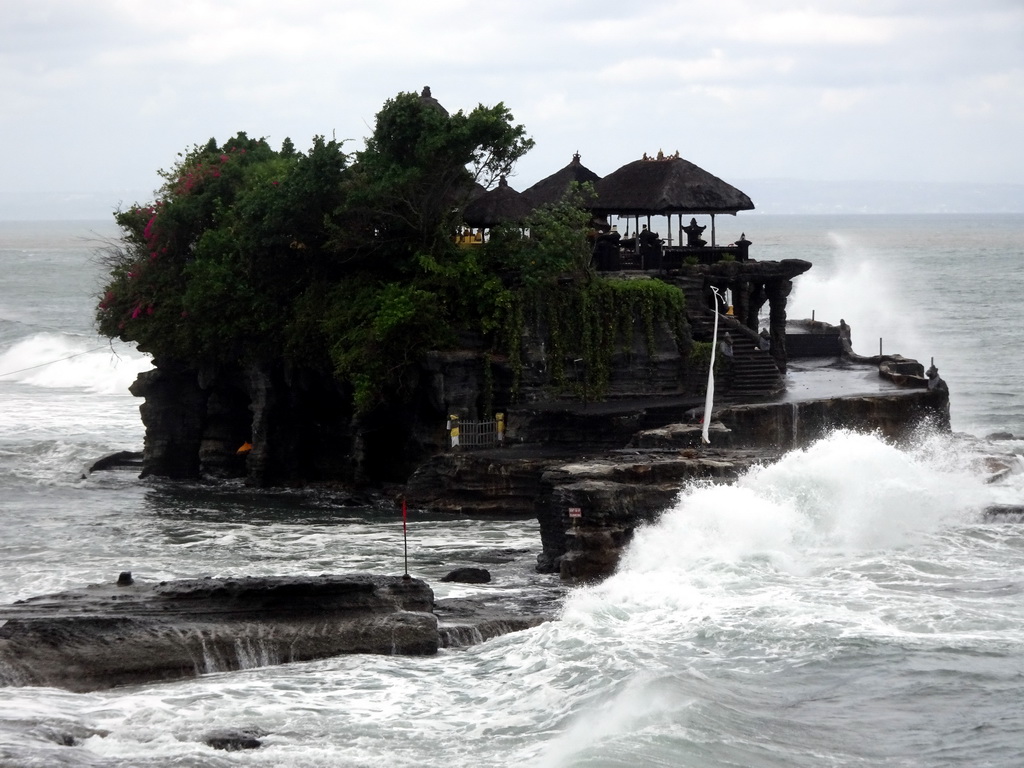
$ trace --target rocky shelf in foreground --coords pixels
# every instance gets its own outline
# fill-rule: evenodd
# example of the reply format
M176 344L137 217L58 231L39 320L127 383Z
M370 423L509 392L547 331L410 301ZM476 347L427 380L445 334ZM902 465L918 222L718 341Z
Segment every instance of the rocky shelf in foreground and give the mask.
M206 578L142 584L124 573L118 582L20 601L0 608L0 685L52 686L80 692L131 684L187 678L206 673L280 664L354 653L425 655L437 653L438 647L464 645L541 622L542 618L504 615L492 608L476 613L470 600L440 612L452 622L438 624L432 588L421 579L362 574L294 577Z

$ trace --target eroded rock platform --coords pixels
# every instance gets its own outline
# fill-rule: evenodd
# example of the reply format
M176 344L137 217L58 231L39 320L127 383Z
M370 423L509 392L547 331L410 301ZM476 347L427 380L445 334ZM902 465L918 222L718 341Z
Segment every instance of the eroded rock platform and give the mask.
M105 584L53 595L36 597L0 608L0 684L53 686L75 691L87 691L127 684L192 677L205 673L308 660L350 653L421 655L437 653L440 641L431 588L420 579L359 574L345 576L212 578L153 583Z

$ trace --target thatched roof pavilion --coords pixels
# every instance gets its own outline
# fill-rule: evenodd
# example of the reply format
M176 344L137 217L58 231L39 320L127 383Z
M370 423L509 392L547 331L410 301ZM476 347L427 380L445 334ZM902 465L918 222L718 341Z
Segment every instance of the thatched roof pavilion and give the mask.
M645 154L643 159L625 165L602 179L595 186L598 198L590 207L595 214L631 216L667 215L671 224L671 214L680 214L680 236L683 215L708 214L712 215L712 233L714 233L714 215L722 213L735 215L739 210L753 210L754 205L746 194L676 154L667 156L659 152L657 157L649 158Z
M497 187L482 194L471 201L465 208L463 218L466 223L473 227L490 228L505 223L517 223L523 221L532 211L534 207L522 194L508 186L506 178L502 176Z
M572 183L598 182L601 177L583 165L579 153L575 153L570 163L558 171L532 185L522 193L535 207L547 204L553 204L560 201Z

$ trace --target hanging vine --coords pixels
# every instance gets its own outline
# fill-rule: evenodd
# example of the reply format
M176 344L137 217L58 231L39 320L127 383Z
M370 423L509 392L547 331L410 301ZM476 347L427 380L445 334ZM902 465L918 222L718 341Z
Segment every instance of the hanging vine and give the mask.
M589 399L599 399L606 394L616 353L631 353L638 323L642 333L648 359L654 359L658 327L663 325L678 343L686 336L685 300L682 290L656 279L623 279L589 276L584 279L565 281L523 294L524 302L515 304L522 313L509 315L509 324L517 329L519 333L506 332L511 345L507 353L517 387L521 380L523 327L527 315L534 320L534 328L543 332L537 342L544 345L550 382L560 391Z

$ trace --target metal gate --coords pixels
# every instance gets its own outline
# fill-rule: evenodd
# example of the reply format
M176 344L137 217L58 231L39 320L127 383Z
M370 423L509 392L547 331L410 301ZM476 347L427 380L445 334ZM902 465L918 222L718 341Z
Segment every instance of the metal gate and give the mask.
M498 413L493 420L476 421L462 420L456 415L449 415L448 426L451 448L467 449L497 447L503 444L505 428L504 414Z

